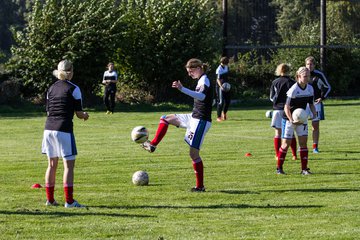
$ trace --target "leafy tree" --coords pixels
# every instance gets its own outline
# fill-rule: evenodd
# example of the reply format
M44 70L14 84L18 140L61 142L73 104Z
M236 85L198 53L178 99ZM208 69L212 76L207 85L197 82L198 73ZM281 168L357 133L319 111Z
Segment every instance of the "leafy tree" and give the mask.
M183 80L186 76L184 65L189 58L196 57L201 59L206 62L211 62L220 49L221 43L219 35L219 19L213 1L207 0L176 0L172 1L164 0L134 0L123 2L122 6L125 11L123 17L124 23L127 27L122 34L124 41L120 44L117 52L118 56L116 61L118 66L122 66L121 73L122 73L120 89L128 91L132 89L145 89L158 101L169 100L172 94L171 87L171 82L177 79ZM132 96L127 91L126 96Z
M22 31L14 32L15 39L17 44L12 50L13 56L8 63L8 68L12 70L17 77L23 79L24 91L25 96L31 96L42 95L51 83L53 79L51 73L61 59L67 58L74 62L74 82L80 86L85 94L92 94L98 90L101 77L104 67L109 59L114 53L114 48L121 39L121 17L119 9L114 6L114 1L110 0L89 0L85 1L79 0L35 0L31 14L29 16L27 27Z

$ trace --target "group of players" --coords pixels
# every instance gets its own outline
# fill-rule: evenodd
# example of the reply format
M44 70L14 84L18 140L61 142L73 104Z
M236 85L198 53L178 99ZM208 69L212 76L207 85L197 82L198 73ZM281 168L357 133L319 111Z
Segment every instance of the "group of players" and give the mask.
M302 174L306 175L311 173L307 167L307 125L294 122L291 115L293 110L300 107L306 109L308 105L312 113L314 133L314 152L318 152L319 125L318 121L324 117L322 102L330 92L330 86L322 73L314 69L315 59L310 57L305 60L307 66L299 68L296 74L297 83L289 77L290 67L285 64L279 65L278 70L280 77L274 81L271 90L271 99L274 104L274 110L272 125L275 129L274 144L276 152L278 174L284 174L283 165L288 147L292 145L293 155L296 159L296 143L293 136L296 130L300 147L300 155L302 166ZM43 138L42 151L48 158L48 165L45 176L45 186L47 199L46 206L55 206L59 205L54 198L55 176L59 158L63 158L64 166L63 182L65 197L65 208L85 207L73 199L73 187L75 159L77 152L73 129L73 119L74 113L79 119L87 120L90 116L82 109L82 98L80 88L71 82L73 75L73 64L67 60L63 60L58 64L58 68L53 72L57 80L50 88L47 93L46 104L47 116ZM141 146L149 152L154 152L156 148L167 132L169 125L187 129L184 139L190 148L189 155L191 159L196 179L196 185L190 191L197 192L204 192L204 169L200 151L205 136L211 126L211 116L213 104L213 87L206 73L208 66L199 59L193 58L187 61L185 68L189 76L198 82L194 91L183 86L179 79L173 82L172 87L193 98L194 102L192 113L186 114L172 114L161 116L154 138L145 142ZM114 109L112 94L114 90L113 86L118 77L112 74L113 64L108 65L109 70L104 73L103 85L105 85L106 97L110 96L110 101L106 102L107 114L111 114ZM227 79L228 69L227 65L229 62L227 58L222 58L221 63L217 70L217 82L216 87L217 91L222 91L222 85ZM225 95L225 99L220 99L225 104L218 104L217 121L226 121L226 112L228 108L229 98Z
M319 127L320 120L325 120L323 100L329 95L331 88L324 74L320 71L315 69L315 58L310 56L305 59L305 66L299 68L296 74L296 81L289 76L290 72L290 66L286 64L280 64L277 68L276 73L279 77L273 81L270 90L270 99L273 103L273 111L271 125L275 129L274 142L277 164L277 174L285 174L283 167L288 148L291 147L294 161L297 159L296 152L297 154L296 140L294 134L294 130L298 138L301 164L301 174L306 175L311 174L307 165L308 161L308 150L307 145L308 127L307 122L303 123L295 123L292 117L292 113L296 108L301 108L307 111L312 121L313 153L319 153L318 147L320 134Z

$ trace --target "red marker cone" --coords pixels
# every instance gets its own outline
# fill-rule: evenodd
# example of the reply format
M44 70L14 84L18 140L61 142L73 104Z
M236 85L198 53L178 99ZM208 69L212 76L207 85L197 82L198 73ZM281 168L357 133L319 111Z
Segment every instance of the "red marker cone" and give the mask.
M42 188L42 186L38 183L34 184L33 184L31 188L35 189L40 188Z
M252 156L252 154L250 153L246 153L245 156L248 157Z

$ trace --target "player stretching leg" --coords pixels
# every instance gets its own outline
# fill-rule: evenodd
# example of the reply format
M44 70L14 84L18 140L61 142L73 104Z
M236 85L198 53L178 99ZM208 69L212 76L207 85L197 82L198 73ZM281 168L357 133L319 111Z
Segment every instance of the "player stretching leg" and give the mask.
M204 174L202 158L200 156L200 149L206 134L211 126L212 97L213 95L210 81L205 73L208 66L198 59L190 59L185 66L189 76L198 81L195 91L183 87L180 81L175 81L172 83L172 87L193 98L194 98L194 107L192 113L186 114L172 114L160 117L160 122L157 130L155 136L152 141L147 141L141 145L146 150L150 152L154 152L157 146L166 134L169 124L181 128L186 128L186 132L184 140L187 142L190 147L189 155L192 160L193 167L196 178L196 186L190 190L196 192L205 192L204 181Z

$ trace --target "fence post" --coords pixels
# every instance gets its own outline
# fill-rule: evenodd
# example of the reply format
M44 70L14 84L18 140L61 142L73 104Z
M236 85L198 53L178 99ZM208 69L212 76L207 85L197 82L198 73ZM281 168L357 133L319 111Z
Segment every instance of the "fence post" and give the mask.
M321 0L320 3L320 46L320 67L322 71L325 69L326 63L326 21L326 0Z
M227 0L222 0L223 16L223 30L223 41L222 52L222 56L227 56L227 51L226 47L227 43L227 25L228 11L228 7Z

